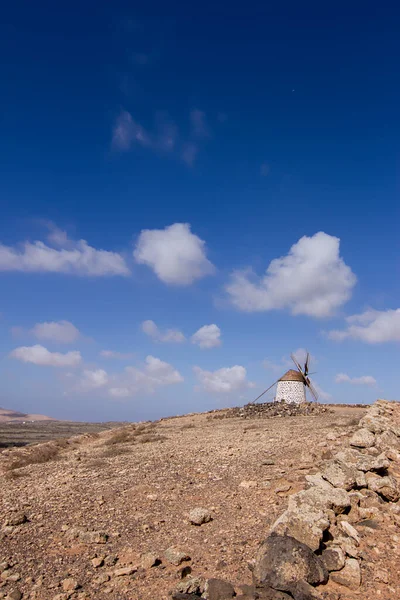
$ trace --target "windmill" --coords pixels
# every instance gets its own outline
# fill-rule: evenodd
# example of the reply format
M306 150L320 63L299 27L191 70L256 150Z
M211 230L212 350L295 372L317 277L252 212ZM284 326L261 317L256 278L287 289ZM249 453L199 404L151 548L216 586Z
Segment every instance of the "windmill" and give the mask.
M288 403L292 403L299 404L307 401L306 398L306 388L308 388L316 402L318 399L318 394L311 382L309 376L309 368L310 356L308 352L307 353L303 369L294 354L291 354L291 358L298 370L290 369L253 401L254 402L258 401L261 397L276 385L277 385L275 401L284 401Z

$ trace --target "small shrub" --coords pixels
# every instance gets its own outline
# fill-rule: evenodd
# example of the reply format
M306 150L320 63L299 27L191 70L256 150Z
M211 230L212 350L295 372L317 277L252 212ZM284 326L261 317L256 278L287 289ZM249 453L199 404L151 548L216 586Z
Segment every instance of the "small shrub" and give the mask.
M126 443L130 441L132 441L132 432L127 429L118 429L109 437L104 441L104 445L108 446L110 445L114 445L122 443Z
M129 453L133 450L132 449L131 447L113 445L103 451L101 455L104 458L110 458L124 454Z
M27 452L23 453L21 452L13 454L9 463L7 464L6 469L10 471L24 467L33 464L39 464L48 462L57 458L59 453L59 448L53 443L49 444L42 444L29 448Z
M154 435L148 434L140 437L137 441L139 443L149 443L159 441L163 441L167 439L165 436L159 435Z
M4 477L7 480L16 480L21 478L25 476L26 474L19 471L11 470L5 472Z
M60 449L64 449L70 446L70 440L69 442L68 438L60 438L58 439L57 439L53 442L55 446L56 446Z

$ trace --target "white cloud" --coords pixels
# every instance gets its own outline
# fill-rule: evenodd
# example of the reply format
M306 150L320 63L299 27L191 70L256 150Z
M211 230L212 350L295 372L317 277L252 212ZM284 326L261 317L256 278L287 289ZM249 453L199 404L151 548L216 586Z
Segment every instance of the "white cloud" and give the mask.
M184 162L190 167L192 167L193 166L198 154L199 149L198 145L192 142L188 142L183 145L181 153L181 157Z
M122 275L129 275L130 272L123 257L119 253L103 250L99 250L88 245L87 241L83 240L76 241L68 239L65 233L54 227L48 238L50 243L58 248L52 247L41 241L25 242L19 247L6 246L0 243L0 271L39 272L46 272L93 276Z
M283 356L279 363L274 362L268 359L263 360L263 364L264 368L276 372L285 371L290 368L296 368L290 356ZM307 350L301 347L291 352L303 368L307 355ZM318 362L315 356L310 353L310 357L309 362L314 365Z
M149 394L153 393L160 387L172 385L180 383L184 381L182 375L170 364L150 355L146 357L145 365L141 369L131 366L127 366L122 374L116 375L111 378L109 392L111 396L118 397L125 397L137 395L139 393Z
M336 375L335 380L336 383L342 383L346 382L355 385L363 385L374 386L378 383L374 377L368 375L359 377L351 377L344 373L340 373Z
M332 395L325 391L313 380L311 382L316 391L317 391L319 401L321 399L327 401L328 403L331 399L332 401Z
M206 256L205 242L191 232L189 223L176 223L161 230L142 230L138 239L134 253L134 257L137 263L146 265L153 269L158 278L166 284L187 285L204 276L214 273L215 268Z
M222 368L212 372L204 370L197 366L193 369L202 388L207 392L221 394L228 394L249 387L253 387L253 384L246 379L247 373L245 367L236 365L234 367Z
M180 159L189 166L193 166L199 151L199 144L193 140L203 141L210 136L210 130L206 121L205 113L195 108L190 114L190 135L185 139L180 135L176 125L165 112L156 112L154 126L150 131L141 125L128 111L122 110L116 119L112 133L112 148L117 151L128 151L137 146L145 148L154 152L168 154Z
M360 314L350 316L346 318L348 325L347 329L343 330L333 330L328 333L328 337L336 341L341 341L347 338L358 340L368 343L382 343L387 342L400 341L400 309L381 311L370 309Z
M210 130L206 120L206 116L204 112L198 109L193 109L190 113L190 120L191 124L192 134L195 137L201 138L205 138L210 136Z
M141 327L143 332L150 337L155 341L160 342L181 343L185 341L185 337L181 331L174 329L167 329L163 331L159 329L155 322L151 320L147 320L142 323Z
M286 308L294 315L302 314L314 317L327 317L331 315L350 298L352 289L356 282L356 277L340 256L339 251L340 239L322 232L320 232L311 237L304 236L292 247L287 255L271 261L264 276L258 277L250 269L233 273L226 289L234 306L243 311L252 312Z
M65 343L72 343L80 337L80 332L71 322L63 320L58 322L48 322L38 323L31 329L31 333L40 340L48 340Z
M221 334L220 328L215 324L207 325L202 327L192 335L191 340L192 343L197 345L203 349L207 349L215 347L220 346L222 342L220 338Z
M284 370L288 366L287 362L283 362L283 358L281 363L276 363L268 359L264 359L262 363L264 368L278 373L282 371L282 375Z
M110 395L116 398L124 398L135 395L135 391L134 391L127 387L111 387L109 391Z
M66 373L69 391L75 393L79 393L84 392L89 393L94 390L99 394L116 398L134 397L140 394L145 395L151 394L163 387L178 384L184 381L182 375L170 364L150 355L146 357L144 364L137 366L127 366L120 372L112 373L100 368L87 368L83 370L77 376L72 373Z
M31 363L42 366L65 367L71 367L78 366L81 361L81 355L79 351L71 351L64 354L56 352L51 352L41 345L35 345L30 347L25 346L14 349L10 354L11 357L26 363Z
M94 389L98 388L103 387L107 384L109 379L106 371L102 369L97 369L93 370L84 370L81 382L82 387L85 389Z
M122 353L117 351L107 350L103 350L100 352L100 356L107 359L130 360L128 359L134 358L135 354L133 353Z
M133 119L132 115L124 109L118 116L113 130L112 143L112 147L117 150L126 151L130 149L135 144L146 147L152 147L152 142L151 137L143 127Z

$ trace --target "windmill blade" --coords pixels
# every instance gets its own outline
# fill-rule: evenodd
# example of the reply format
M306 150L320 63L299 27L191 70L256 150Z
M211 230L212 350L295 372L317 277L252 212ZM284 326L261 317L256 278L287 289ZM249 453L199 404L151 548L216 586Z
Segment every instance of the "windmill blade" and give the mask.
M265 394L273 387L278 383L279 379L278 379L268 388L254 400L249 404L254 404L256 402Z
M291 354L291 357L293 361L302 375L304 376L303 370L302 369L299 363L295 357L294 354Z
M310 391L314 397L315 401L318 401L318 394L316 390L312 384L311 383L309 379L307 379L307 386L309 387Z
M304 374L307 375L308 373L309 364L309 360L310 356L308 351L307 350L306 362L305 360L304 370Z

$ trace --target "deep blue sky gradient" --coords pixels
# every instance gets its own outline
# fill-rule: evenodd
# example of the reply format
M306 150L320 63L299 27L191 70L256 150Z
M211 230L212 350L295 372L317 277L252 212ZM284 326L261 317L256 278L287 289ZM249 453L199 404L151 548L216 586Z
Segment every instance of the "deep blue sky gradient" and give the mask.
M262 366L263 358L278 361L297 347L308 347L317 358L318 383L338 401L371 401L379 395L396 398L399 351L394 343L371 345L350 340L340 344L327 340L322 331L344 327L344 317L371 308L382 310L399 308L399 203L400 9L396 3L274 3L177 5L153 4L146 12L129 2L23 2L3 7L0 35L1 68L0 123L0 243L12 246L27 239L44 239L44 221L52 221L74 238L87 240L94 247L121 252L129 258L141 229L161 229L176 222L190 222L193 232L207 242L208 256L218 269L216 276L203 279L188 288L167 287L144 267L134 267L132 278L86 278L52 274L0 273L0 405L75 419L137 419L243 402L238 395L222 399L194 390L193 365L212 370L237 364L245 366L257 388L245 392L249 399L276 377ZM224 301L222 289L232 269L250 266L261 275L272 259L284 255L299 238L320 231L341 238L340 253L359 279L350 301L331 319L321 321L280 311L249 314L237 312ZM149 396L118 402L93 395L64 395L63 383L54 369L16 363L7 356L15 346L35 342L12 337L11 326L32 327L36 322L70 320L87 337L78 344L87 364L110 368L97 357L103 347L137 354L139 362L149 353L173 364L185 376L185 382ZM129 152L117 152L111 145L113 126L122 109L128 111L146 130L153 130L157 113L162 112L176 125L182 138L189 136L189 114L195 108L205 112L210 134L199 142L199 153L191 168L176 156L135 145ZM189 346L155 345L139 331L144 319L183 330L187 336L206 323L216 323L222 330L223 346L206 352ZM333 383L338 371L354 376L373 375L378 381L378 389ZM268 175L261 175L262 164L268 164Z

